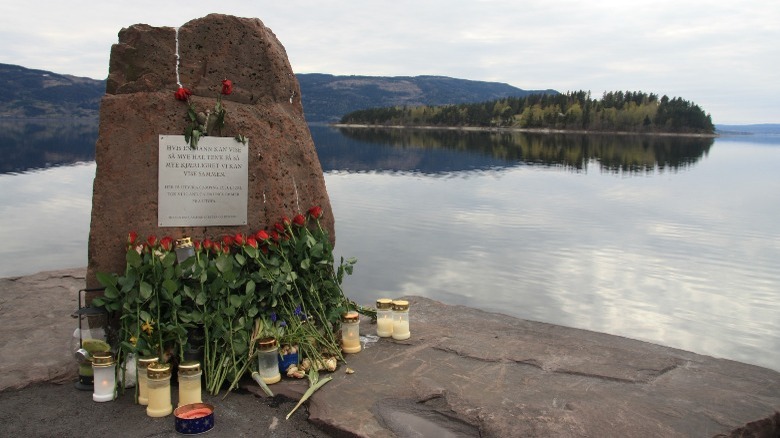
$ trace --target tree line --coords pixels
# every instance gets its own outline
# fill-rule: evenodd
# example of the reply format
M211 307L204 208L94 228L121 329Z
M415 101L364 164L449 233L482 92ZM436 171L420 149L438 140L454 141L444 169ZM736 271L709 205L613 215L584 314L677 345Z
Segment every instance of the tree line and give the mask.
M626 91L605 92L600 99L593 99L590 92L580 91L555 94L534 94L522 97L509 97L485 102L435 106L401 106L358 110L344 115L340 122L344 124L353 124L417 126L510 128L603 131L694 133L713 134L715 129L710 115L697 105L678 97L671 98L650 93Z

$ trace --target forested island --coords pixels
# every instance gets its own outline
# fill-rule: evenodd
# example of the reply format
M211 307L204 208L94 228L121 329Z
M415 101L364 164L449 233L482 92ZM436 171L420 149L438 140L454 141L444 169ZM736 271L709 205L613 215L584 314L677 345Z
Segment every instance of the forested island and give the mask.
M678 97L659 96L652 93L621 91L604 93L601 99L592 99L590 92L578 91L564 94L533 94L521 97L510 97L479 103L470 103L433 106L400 106L359 110L344 115L339 123L347 125L407 126L505 128L577 131L696 134L714 135L715 129L710 116L697 105Z

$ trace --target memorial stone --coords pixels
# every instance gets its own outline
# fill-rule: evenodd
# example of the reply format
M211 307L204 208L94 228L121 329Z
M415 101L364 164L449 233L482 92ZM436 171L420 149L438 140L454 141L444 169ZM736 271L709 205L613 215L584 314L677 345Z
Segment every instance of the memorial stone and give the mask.
M120 30L118 43L112 46L106 92L101 101L99 135L96 145L96 175L94 183L88 259L87 287L100 287L95 274L99 272L125 272L125 241L130 230L141 236L213 238L240 233L252 233L271 226L283 216L291 217L313 206L321 206L325 215L319 220L335 240L334 221L321 167L303 112L299 86L281 42L259 19L211 14L188 22L177 28L137 24ZM180 87L190 90L189 101L200 111L213 110L218 99L227 111L222 132L211 132L193 149L181 138L175 144L175 136L183 136L188 123L188 103L173 97ZM231 213L229 220L216 219L216 225L175 214L186 202L215 203L221 195L246 198L245 219ZM246 167L245 174L208 171L197 174L202 177L227 177L217 184L192 184L179 178L188 159L202 167L232 166L231 161ZM233 140L230 156L207 150L211 141L224 142L239 136L246 141ZM221 95L224 79L232 80L233 88L229 95ZM159 147L174 149L182 145L180 155L163 155ZM226 208L243 212L243 200ZM166 187L160 188L160 174Z

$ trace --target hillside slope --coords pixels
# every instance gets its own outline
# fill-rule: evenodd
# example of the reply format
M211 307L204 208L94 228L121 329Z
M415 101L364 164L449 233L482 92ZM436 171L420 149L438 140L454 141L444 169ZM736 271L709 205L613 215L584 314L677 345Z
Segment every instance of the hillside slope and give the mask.
M341 76L317 73L296 75L300 84L305 115L308 122L337 122L344 114L361 109L399 105L435 105L479 102L506 97L519 97L539 92L558 94L553 90L523 90L503 83L476 81L437 76L395 77ZM56 73L7 64L0 64L0 118L37 118L98 117L100 100L105 91L105 81Z
M343 115L356 110L379 107L396 106L439 105L457 103L473 103L507 97L520 97L537 93L557 94L556 90L523 90L504 83L476 81L439 76L402 76L396 77L362 76L336 76L328 74L312 73L310 74L297 74L303 98L304 111L308 122L337 122Z
M75 117L98 117L100 99L105 92L105 81L60 74L42 70L30 69L19 66L7 64L0 64L0 118L52 118Z

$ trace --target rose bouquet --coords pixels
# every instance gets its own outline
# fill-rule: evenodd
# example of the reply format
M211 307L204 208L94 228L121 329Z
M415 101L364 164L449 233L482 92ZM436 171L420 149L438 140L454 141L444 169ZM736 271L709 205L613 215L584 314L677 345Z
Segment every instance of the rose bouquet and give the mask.
M171 237L157 239L152 236L142 243L134 232L128 235L125 274L98 274L98 279L105 287L104 296L93 301L94 305L103 307L118 319L117 345L120 354L157 354L163 360L182 360L186 350L193 346L188 333L198 330L203 332L203 361L207 390L213 394L218 393L225 382L232 382L231 389L254 363L254 344L260 336L272 333L281 344L297 345L300 353L315 362L334 357L342 359L337 336L342 312L360 307L345 297L341 285L345 274L351 275L356 259L341 259L336 266L328 233L320 226L321 207L312 207L305 215L299 214L290 219L285 217L268 229L248 235L242 233L194 241L194 256L177 264Z

